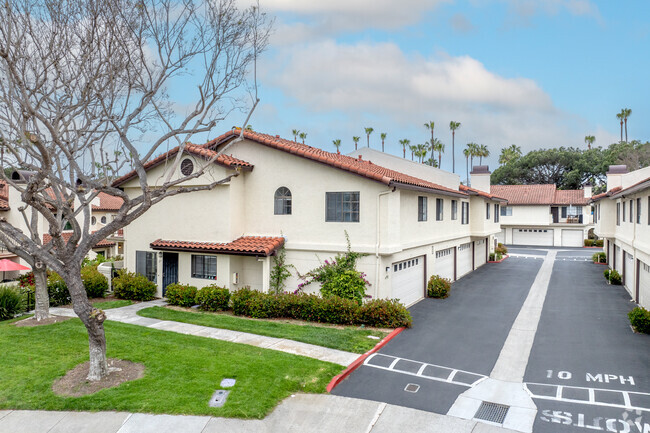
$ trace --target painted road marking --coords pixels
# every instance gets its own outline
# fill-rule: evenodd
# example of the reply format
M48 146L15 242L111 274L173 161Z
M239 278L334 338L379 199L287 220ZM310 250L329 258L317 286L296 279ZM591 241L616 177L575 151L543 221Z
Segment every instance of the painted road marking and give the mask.
M611 407L636 410L650 411L650 393L641 392L571 386L537 383L524 383L524 387L532 398L590 405Z
M487 378L487 376L466 371L412 360L378 353L375 353L366 358L363 365L370 367L431 380L454 384L471 388L475 386Z

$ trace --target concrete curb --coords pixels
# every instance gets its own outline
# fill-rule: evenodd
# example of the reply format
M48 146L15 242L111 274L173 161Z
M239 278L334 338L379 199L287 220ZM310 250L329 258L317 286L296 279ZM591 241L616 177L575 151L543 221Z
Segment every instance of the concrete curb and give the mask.
M369 355L373 354L387 344L391 340L405 329L407 329L403 327L399 327L401 328L397 328L388 335L370 350L365 353L358 358L354 361L341 373L333 378L328 385L326 389L329 394L341 381L342 381L361 365Z
M497 261L489 261L488 259L487 263L500 263L504 261L505 259L509 258L509 255L507 254L504 256L503 256L501 260Z

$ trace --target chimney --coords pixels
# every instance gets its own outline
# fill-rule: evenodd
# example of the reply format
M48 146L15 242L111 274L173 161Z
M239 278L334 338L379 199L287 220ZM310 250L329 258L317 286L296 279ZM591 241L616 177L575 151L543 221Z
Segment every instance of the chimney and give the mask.
M489 194L490 192L490 177L491 173L487 165L483 165L481 166L474 166L470 174L470 184L472 188L485 192Z
M607 192L614 188L622 186L622 175L627 173L627 169L626 165L610 165L607 174L606 172L607 178Z
M587 198L591 198L592 196L592 185L588 183L584 185L583 184L584 197Z

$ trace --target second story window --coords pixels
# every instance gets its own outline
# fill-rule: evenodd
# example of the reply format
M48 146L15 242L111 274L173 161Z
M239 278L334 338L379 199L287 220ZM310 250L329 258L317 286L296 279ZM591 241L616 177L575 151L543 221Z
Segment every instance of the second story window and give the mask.
M501 206L500 209L500 216L512 216L512 207L510 206Z
M629 222L632 223L633 221L633 213L634 215L633 208L633 200L630 200L629 203L629 217L630 215Z
M422 196L418 196L418 221L427 221L427 213L428 201L427 197Z
M458 201L456 200L451 200L451 219L453 220L457 220L457 207Z
M461 224L469 224L469 202L461 202Z
M284 187L280 187L275 191L274 198L274 215L292 215L292 196L291 192L288 188Z
M102 224L106 224L107 220L106 216L102 216L100 219L100 220Z
M437 199L436 200L436 220L438 221L442 221L443 219L444 205L444 200L439 198Z
M617 202L616 205L616 225L620 225L620 218L621 214L620 203Z
M637 198L636 201L637 202L636 205L637 207L636 212L636 223L639 224L641 223L641 198Z
M359 206L360 202L359 197L359 192L326 192L326 222L359 222Z
M622 222L625 222L626 218L626 207L624 202L621 202L620 204L622 208Z
M489 220L490 218L490 204L488 203L486 203L486 219Z
M499 214L500 216L499 207L500 207L499 204L494 204L494 221L495 223L499 223Z

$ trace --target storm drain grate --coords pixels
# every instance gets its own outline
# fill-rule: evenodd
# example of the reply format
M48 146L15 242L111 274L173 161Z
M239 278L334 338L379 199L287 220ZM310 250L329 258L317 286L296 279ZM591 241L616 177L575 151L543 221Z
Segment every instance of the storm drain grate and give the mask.
M476 419L478 419L496 423L502 425L509 410L509 406L488 402L482 402L474 417Z
M419 385L411 383L410 383L408 384L407 384L404 390L405 391L413 393L419 392L418 391L420 387Z

